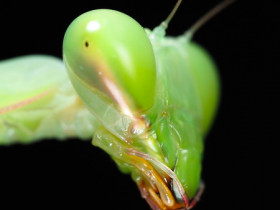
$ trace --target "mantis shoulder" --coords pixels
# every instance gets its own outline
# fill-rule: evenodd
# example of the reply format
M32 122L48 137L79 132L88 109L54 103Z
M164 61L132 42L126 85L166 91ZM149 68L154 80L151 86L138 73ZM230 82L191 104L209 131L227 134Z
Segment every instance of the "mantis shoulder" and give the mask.
M16 142L27 143L44 138L55 138L62 139L73 136L78 136L83 139L91 136L94 129L95 122L93 117L83 105L74 90L67 76L65 68L61 60L52 56L40 55L30 55L11 59L0 62L0 75L1 73L0 83L0 145L10 144Z

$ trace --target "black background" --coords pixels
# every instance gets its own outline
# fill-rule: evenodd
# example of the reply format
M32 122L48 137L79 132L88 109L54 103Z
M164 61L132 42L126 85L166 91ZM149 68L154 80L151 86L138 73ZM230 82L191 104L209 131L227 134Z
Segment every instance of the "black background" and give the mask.
M269 135L272 122L268 121L262 125L262 131L256 127L262 123L263 96L267 90L276 92L272 83L266 82L264 76L264 59L260 59L264 53L262 42L264 34L272 29L264 23L260 29L258 19L262 19L263 10L246 1L238 1L209 22L198 31L193 39L205 47L213 56L219 68L222 82L222 97L219 112L214 125L206 140L204 160L203 178L206 184L206 190L201 200L195 209L199 210L208 209L261 209L263 205L264 162L262 158L262 150L259 146L265 135L268 142L272 139ZM7 147L0 147L0 208L6 204L10 207L30 208L34 207L38 209L45 207L51 208L102 209L150 209L141 197L137 188L130 177L120 173L111 159L101 150L92 146L89 142L72 139L64 142L48 140L26 146L18 145ZM63 36L67 27L74 18L86 11L101 8L108 8L121 11L133 17L144 27L152 28L158 25L169 13L175 1L145 0L119 0L85 1L79 0L62 4L58 2L37 1L30 3L23 1L19 3L2 1L0 11L0 60L26 54L49 54L61 57ZM221 0L205 1L185 1L172 21L167 33L173 36L181 34L195 21ZM272 96L267 102L272 102ZM263 89L258 88L263 85Z

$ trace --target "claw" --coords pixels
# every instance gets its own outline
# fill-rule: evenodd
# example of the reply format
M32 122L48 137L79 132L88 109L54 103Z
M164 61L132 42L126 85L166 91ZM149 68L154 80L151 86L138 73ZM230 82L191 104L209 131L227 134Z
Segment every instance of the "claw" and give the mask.
M204 182L201 182L200 185L199 189L197 193L193 199L192 200L188 208L186 209L192 209L200 199L204 191L205 187L205 186Z

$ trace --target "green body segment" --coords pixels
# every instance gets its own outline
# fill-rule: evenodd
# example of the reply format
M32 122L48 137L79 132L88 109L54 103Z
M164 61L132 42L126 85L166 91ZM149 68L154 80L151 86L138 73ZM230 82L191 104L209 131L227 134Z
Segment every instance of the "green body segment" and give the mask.
M63 62L59 59L54 57L43 55L30 55L11 59L0 62L0 145L5 145L15 143L29 143L46 138L53 138L64 139L68 137L78 137L82 139L90 138L95 130L96 120L83 105L74 90L68 78Z

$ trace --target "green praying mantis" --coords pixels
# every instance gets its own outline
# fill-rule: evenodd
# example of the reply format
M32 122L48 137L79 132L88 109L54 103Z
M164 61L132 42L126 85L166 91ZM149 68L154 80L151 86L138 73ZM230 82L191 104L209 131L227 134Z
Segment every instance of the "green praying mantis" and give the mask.
M123 173L130 174L138 186L142 195L153 209L191 209L199 199L205 187L201 181L201 167L204 138L212 123L217 109L219 98L219 80L216 66L209 54L191 39L193 35L208 19L233 2L233 0L225 0L192 26L185 34L174 38L165 36L165 30L182 1L179 0L166 20L153 30L144 29L132 18L122 13L112 10L94 10L83 14L71 23L65 34L63 44L63 61L50 56L27 56L1 61L0 68L0 145L11 144L15 142L30 143L37 140L50 137L60 138L75 137L86 139L93 137L92 144L101 148L109 154ZM29 84L24 84L27 79ZM9 81L14 81L12 85Z

